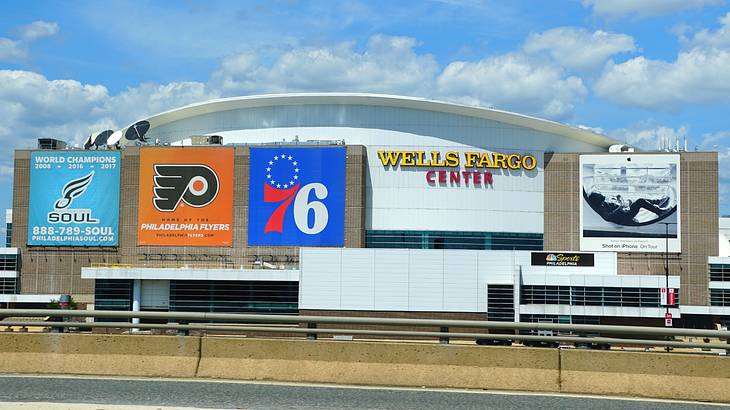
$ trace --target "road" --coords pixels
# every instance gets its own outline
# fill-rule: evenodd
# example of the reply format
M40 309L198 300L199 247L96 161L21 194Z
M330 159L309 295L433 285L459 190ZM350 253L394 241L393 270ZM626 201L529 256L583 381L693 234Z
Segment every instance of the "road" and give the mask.
M717 405L682 402L667 402L575 396L453 390L368 388L349 386L332 386L273 383L125 378L26 376L0 375L0 408L22 409L48 407L48 403L64 403L55 408L92 408L87 406L71 407L70 403L94 404L93 409L120 408L127 406L156 406L205 408L246 409L432 409L584 409L588 408L614 410L625 409L718 409Z

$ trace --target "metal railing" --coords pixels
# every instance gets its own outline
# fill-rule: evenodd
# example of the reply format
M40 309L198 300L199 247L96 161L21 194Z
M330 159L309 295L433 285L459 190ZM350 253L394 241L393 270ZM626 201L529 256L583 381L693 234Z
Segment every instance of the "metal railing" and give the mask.
M0 330L4 327L96 328L175 330L179 332L200 331L204 332L241 333L299 334L306 335L308 339L315 339L320 335L336 335L367 336L373 338L401 338L438 339L440 343L447 344L451 338L475 340L482 339L497 341L516 341L524 343L566 343L623 346L717 349L726 350L730 355L730 331L634 326L561 324L555 323L524 323L466 320L446 320L390 318L246 314L195 312L168 312L28 309L0 309L0 318L25 317L52 317L71 318L168 320L168 323L94 322L73 321L45 322L22 320L0 320ZM682 337L725 339L726 343L673 340ZM385 330L372 328L389 326L416 328L433 328L435 331L402 329ZM321 325L355 325L361 328L328 328ZM449 329L475 329L475 332L454 332ZM282 327L281 324L290 324L298 327ZM479 332L497 330L503 333ZM518 332L533 332L538 334L522 334ZM215 323L193 323L189 322L219 322Z

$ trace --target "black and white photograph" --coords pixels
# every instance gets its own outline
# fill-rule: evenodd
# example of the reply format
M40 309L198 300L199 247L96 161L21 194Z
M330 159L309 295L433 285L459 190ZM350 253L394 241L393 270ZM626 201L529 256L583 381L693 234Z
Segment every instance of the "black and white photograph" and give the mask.
M678 219L680 202L678 173L679 169L679 156L671 154L659 155L638 155L611 154L607 155L581 155L581 200L581 250L614 250L628 252L664 252L666 247L668 252L680 252L679 237L680 228Z

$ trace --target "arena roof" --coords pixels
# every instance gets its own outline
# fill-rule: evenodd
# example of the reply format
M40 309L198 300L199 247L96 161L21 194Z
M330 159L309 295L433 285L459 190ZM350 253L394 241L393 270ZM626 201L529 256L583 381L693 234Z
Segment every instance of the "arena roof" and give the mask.
M388 95L360 93L288 93L277 94L242 96L210 100L185 106L150 116L141 120L148 120L152 128L161 126L173 122L205 114L240 109L274 106L309 105L314 104L362 105L393 107L438 112L480 118L533 129L577 140L599 146L607 147L621 142L586 129L570 126L556 122L507 111L490 108L471 106L422 98Z

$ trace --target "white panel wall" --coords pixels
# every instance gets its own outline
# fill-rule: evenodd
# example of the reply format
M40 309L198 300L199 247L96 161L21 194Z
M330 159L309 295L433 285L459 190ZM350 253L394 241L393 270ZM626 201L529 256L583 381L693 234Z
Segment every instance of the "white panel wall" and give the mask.
M495 251L379 249L302 248L300 254L300 309L398 311L485 312L487 304L486 284L508 284L539 285L660 288L664 286L665 276L642 276L620 275L616 273L616 254L611 252L595 253L596 266L591 268L565 267L530 267L530 251ZM518 305L520 314L543 314L644 317L663 317L663 308L604 307L559 305ZM678 276L670 276L670 286L678 288L680 284ZM673 308L672 313L679 318L679 311Z
M408 263L409 257L409 251L404 249L375 249L367 251L372 255L374 262L374 292L373 297L375 310L382 310L405 311L409 311L409 274L410 268ZM305 249L302 249L302 254L304 254Z
M169 302L170 288L168 280L141 280L141 296L140 304L142 309L165 309L169 308Z
M346 274L340 274L341 302L341 309L348 310L375 310L374 297L374 255L370 253L360 252L355 249L343 249L341 260L341 272L346 272Z
M479 288L478 253L466 251L455 251L443 252L444 273L443 274L443 286L444 300L450 302L444 305L445 310L459 312L470 311L475 306L479 306Z
M305 305L309 309L333 309L333 306L338 306L334 309L341 309L342 249L314 248L307 248L306 253L302 247L300 254L300 262L299 305L301 309ZM308 271L307 278L302 277L301 271Z
M416 311L438 311L443 310L445 301L443 292L444 276L443 252L434 252L430 250L410 250L408 262L409 270L409 310Z

